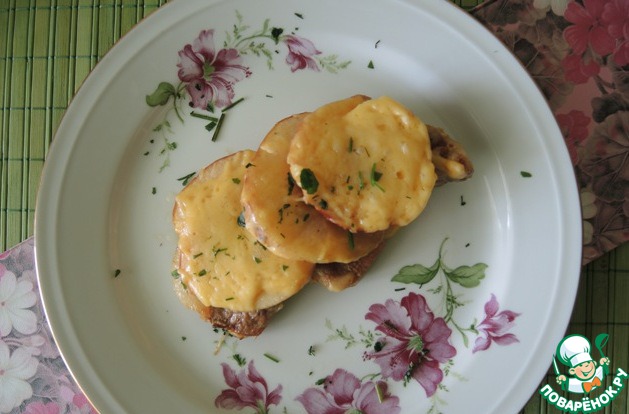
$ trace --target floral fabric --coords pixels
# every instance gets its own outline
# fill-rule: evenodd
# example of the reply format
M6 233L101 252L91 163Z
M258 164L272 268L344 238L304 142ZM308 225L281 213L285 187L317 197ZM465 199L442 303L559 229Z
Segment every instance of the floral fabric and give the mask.
M64 413L81 414L96 413L69 373L54 342L50 329L45 319L38 293L38 287L34 263L33 239L30 239L0 255L0 413L49 414L60 414Z
M580 191L583 214L583 265L629 240L629 3L625 0L488 0L471 13L504 43L522 63L540 88L554 113L570 153Z

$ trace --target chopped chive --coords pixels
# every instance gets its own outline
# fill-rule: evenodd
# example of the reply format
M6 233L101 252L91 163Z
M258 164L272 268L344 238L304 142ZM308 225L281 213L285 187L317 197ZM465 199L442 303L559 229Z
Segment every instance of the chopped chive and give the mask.
M206 269L202 269L202 270L198 272L198 276L203 276L207 274L207 270Z
M236 184L240 184L241 180L239 178L235 177L236 178L232 178L232 182Z
M277 357L269 353L264 353L263 355L267 358L276 363L279 363L280 361Z
M121 273L121 269L116 269L114 272L114 278L118 277Z
M187 337L185 336L181 336L181 340L184 341L188 340L187 339Z
M229 297L225 299L225 301L229 301L234 300L234 297Z
M348 231L348 243L350 250L354 250L355 245L354 240L354 236L352 232Z
M313 356L314 356L316 351L314 346L312 344L308 349L308 355Z
M367 66L370 69L374 69L374 65L372 60L370 60Z
M193 254L193 259L195 259L203 255L203 252L200 252L198 253L194 255Z
M326 379L327 378L322 378L318 380L315 383L315 385L323 385L325 383Z
M155 195L157 191L156 187L152 187L152 194Z
M171 276L176 279L177 278L181 277L180 276L179 272L177 270L173 270L171 273Z
M176 179L181 182L183 186L186 186L189 182L192 177L197 173L194 172L179 178Z
M262 262L262 260L260 258L256 257L254 257L254 261L258 264Z
M202 119L213 122L218 122L218 118L211 116L210 116L203 114L197 113L193 111L193 112L190 113L191 116L197 118Z
M285 271L290 267L287 265L282 265L282 270Z
M403 291L407 289L405 287L402 287L394 289L396 291Z
M533 177L531 176L533 175L529 172L525 171L521 171L520 173L522 177L527 178Z
M378 182L382 176L382 173L377 171L376 168L376 163L373 163L370 174L370 179L371 185L376 187L382 191L383 192L385 192L384 188L378 183Z
M241 97L241 98L235 101L223 109L222 111L225 112L234 107L240 103L244 100L244 97Z
M294 13L294 15L301 19L305 18L303 16L303 14L299 13L295 12L297 13Z
M222 112L219 118L215 130L214 128L214 133L211 140L213 142L215 142L217 139L225 117L225 114L223 113Z
M460 197L460 204L461 206L465 206L466 205L466 201L464 199L462 194Z
M375 43L374 48L378 48L379 44L380 44L381 40L379 40Z
M362 172L363 171L359 171L358 173L359 181L359 190L361 190L363 189L365 184L364 182L364 178Z
M353 137L350 137L349 140L348 148L348 152L353 152Z

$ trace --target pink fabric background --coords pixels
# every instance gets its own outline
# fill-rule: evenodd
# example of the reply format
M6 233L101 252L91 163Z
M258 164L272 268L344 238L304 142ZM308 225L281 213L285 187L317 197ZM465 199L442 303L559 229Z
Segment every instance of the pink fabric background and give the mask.
M525 67L545 96L563 133L575 170L582 201L584 241L583 265L591 261L628 240L629 234L629 97L629 0L488 0L471 13L505 44Z

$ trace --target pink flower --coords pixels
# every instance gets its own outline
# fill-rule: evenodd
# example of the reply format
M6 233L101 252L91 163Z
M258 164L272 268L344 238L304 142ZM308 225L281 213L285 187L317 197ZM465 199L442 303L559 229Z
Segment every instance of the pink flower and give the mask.
M566 114L557 114L556 119L559 125L568 147L572 162L576 165L578 161L578 155L577 150L580 145L589 135L588 126L592 118L587 117L582 111L573 110Z
M607 25L607 31L616 40L616 47L613 53L613 59L615 63L621 66L629 64L629 3L625 0L609 0L605 6L600 19Z
M399 302L389 299L383 304L375 304L371 306L365 318L377 324L376 330L387 335L377 343L374 351L366 354L366 358L373 359L380 366L383 379L390 378L397 381L415 379L424 389L428 397L435 393L437 386L443 379L443 374L439 365L456 355L456 349L448 342L452 332L442 317L435 318L428 306L424 297L414 293L410 293Z
M383 380L376 383L371 381L362 383L356 376L342 369L336 369L333 374L325 378L323 385L323 390L316 388L309 388L296 398L304 407L308 414L338 414L351 413L374 414L400 414L399 398L390 394L387 389L387 385ZM380 391L380 398L377 396Z
M568 55L561 61L561 65L565 73L565 79L576 84L582 84L587 82L592 77L597 75L600 70L600 65L596 62L590 59L588 61L580 56L576 55Z
M605 56L613 52L615 48L615 42L613 38L609 33L605 24L602 20L602 15L606 4L609 0L584 0L582 5L577 2L570 2L564 14L565 19L572 24L564 30L564 37L577 55L581 55L590 47L594 52L600 56Z
M479 336L476 339L472 352L483 351L489 348L492 342L502 345L507 345L515 343L519 341L514 334L507 332L515 326L514 320L520 314L507 310L498 313L499 305L494 294L492 294L490 300L485 304L484 308L486 316L480 324L476 327L479 332Z
M41 402L37 401L36 402L32 402L28 404L22 414L58 414L60 411L60 407L54 402L50 402L45 404Z
M286 62L291 68L292 72L306 68L318 71L320 70L316 62L312 57L321 53L310 40L293 35L286 35L283 39L288 48L289 52L286 58Z
M208 104L212 103L220 108L228 106L234 97L233 85L251 74L248 68L241 64L242 59L236 49L221 49L216 53L213 36L214 30L202 30L192 45L188 44L179 52L178 75L180 80L187 83L186 89L191 99L191 106L206 109Z
M269 393L268 387L266 381L259 373L254 366L253 361L251 361L246 368L237 373L225 363L222 364L224 378L226 383L231 389L224 389L215 400L215 406L227 409L242 409L247 407L254 408L257 414L267 413L270 405L277 405L281 400L282 385L278 385L274 390Z

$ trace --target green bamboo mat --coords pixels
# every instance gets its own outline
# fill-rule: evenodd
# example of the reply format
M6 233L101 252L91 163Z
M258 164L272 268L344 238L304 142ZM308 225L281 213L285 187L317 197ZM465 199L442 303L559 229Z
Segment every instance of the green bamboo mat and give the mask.
M58 124L72 97L90 71L113 44L139 21L166 2L165 0L0 0L0 252L32 236L35 203L42 167ZM607 354L612 360L612 366L629 370L629 245L624 245L585 267L582 272L577 302L567 333L580 333L591 339L603 331L611 335L606 348ZM559 413L535 392L522 413ZM626 390L600 413L629 413ZM482 0L455 0L457 4L465 8L473 7ZM545 384L554 384L554 375L549 368L548 376L540 381L540 388ZM539 358L550 359L548 355L540 355ZM496 392L500 393L499 386L494 385Z

